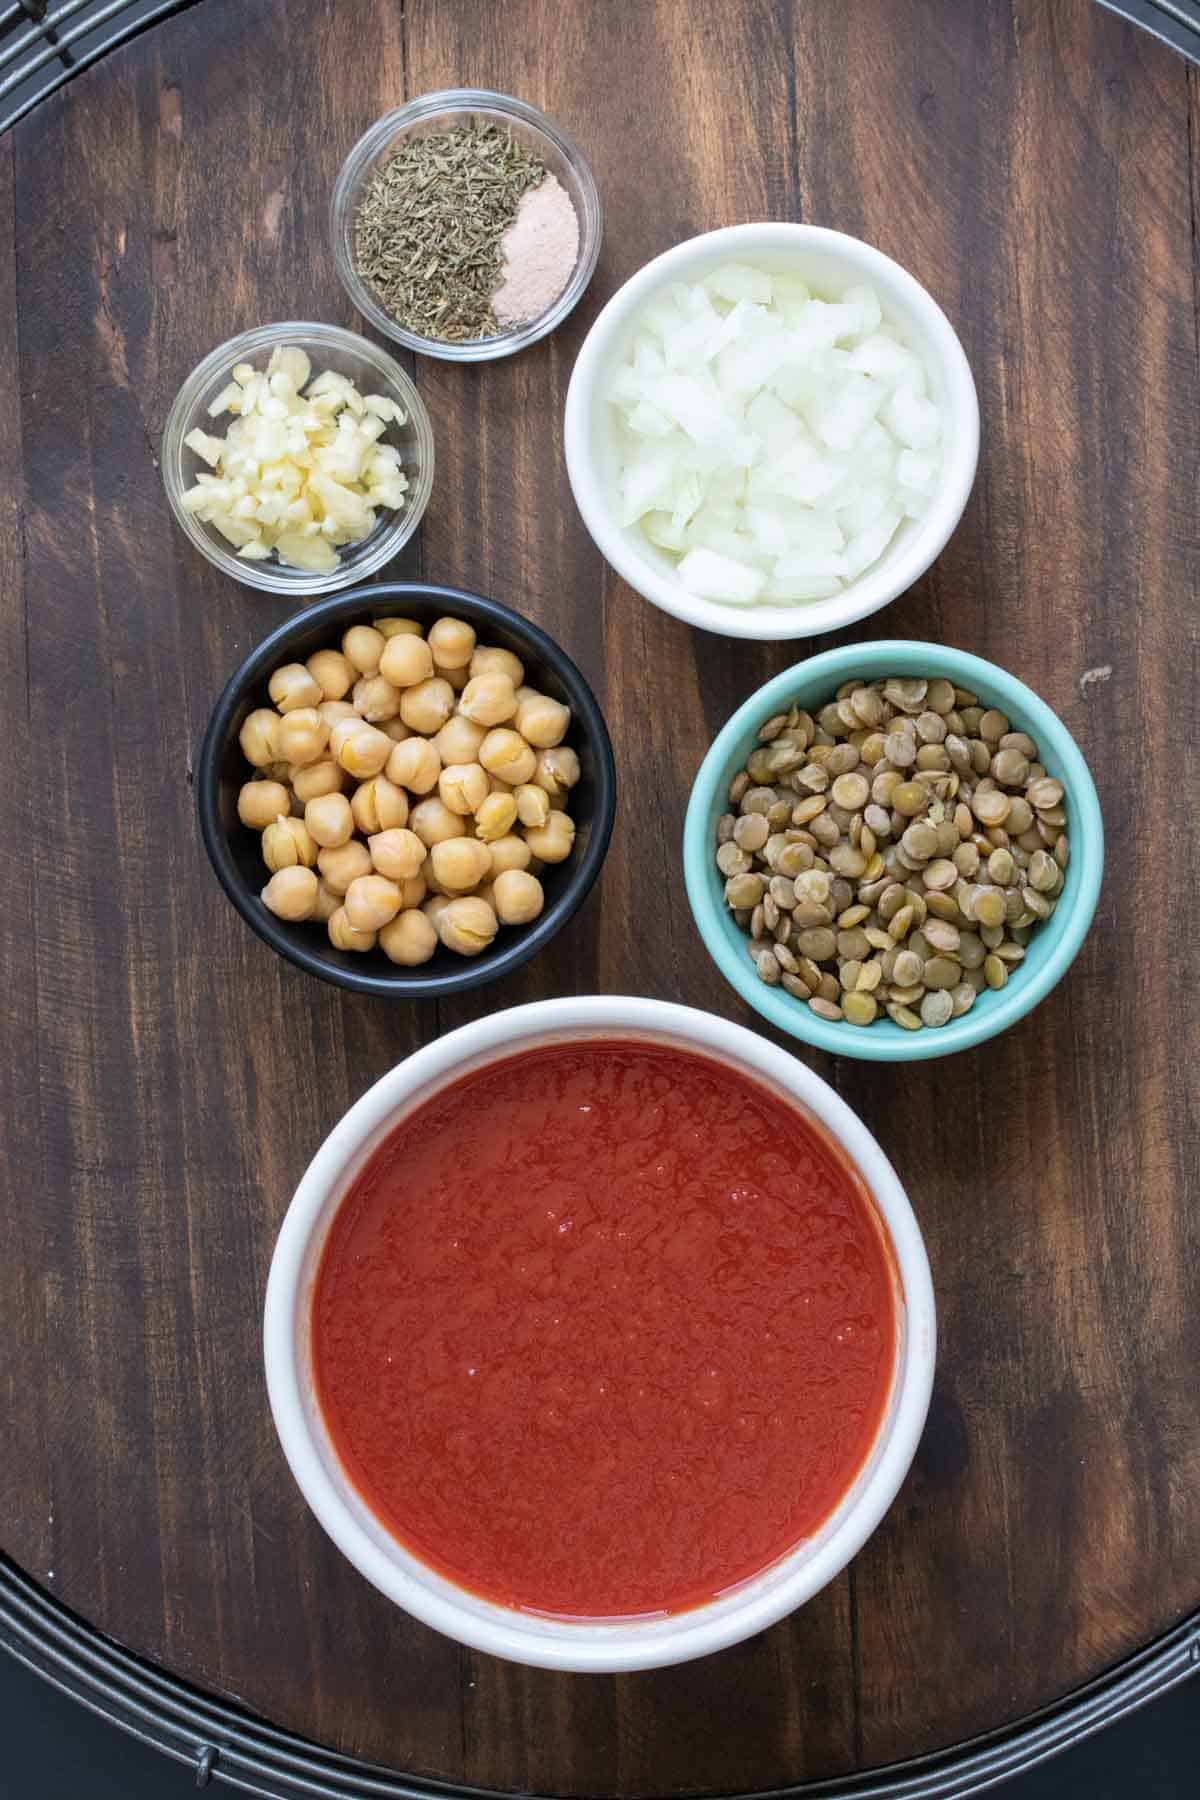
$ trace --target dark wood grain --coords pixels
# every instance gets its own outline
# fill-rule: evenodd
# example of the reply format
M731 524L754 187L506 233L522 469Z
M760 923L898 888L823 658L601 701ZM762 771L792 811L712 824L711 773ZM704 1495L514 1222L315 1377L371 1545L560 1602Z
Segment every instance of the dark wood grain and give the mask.
M0 809L9 854L0 929L6 1116L0 1292L0 1545L91 1621L174 1670L347 1751L450 1780L575 1795L745 1790L873 1766L1003 1724L1092 1676L1200 1603L1200 1210L1197 1206L1195 843L1186 826L1197 785L1197 181L1200 93L1181 62L1086 0L895 0L565 7L552 1L203 0L83 75L0 142L0 316L18 323L0 340L0 679L11 744ZM747 1645L684 1669L616 1679L552 1677L460 1651L376 1597L323 1538L289 1480L271 1428L258 1361L261 1290L277 1223L306 1160L346 1104L419 1041L492 1008L563 991L622 990L679 998L753 1023L702 953L683 898L678 846L688 785L709 739L738 700L804 651L693 634L642 602L603 566L575 514L561 459L561 409L575 351L603 299L644 260L692 231L763 215L805 218L859 232L902 260L943 302L962 335L981 391L984 454L965 520L934 571L853 637L925 636L980 650L1026 678L1065 718L1093 764L1109 833L1108 875L1095 927L1067 984L997 1045L902 1071L810 1056L875 1129L908 1184L927 1236L941 1305L941 1366L926 1440L895 1508L848 1572L800 1614ZM201 353L239 328L285 315L354 322L324 244L326 197L342 155L372 119L410 94L467 81L543 104L589 151L607 208L607 240L590 294L556 336L510 363L416 368L438 441L436 494L402 571L477 588L523 609L568 645L605 703L621 767L622 811L601 886L569 933L510 980L436 1010L355 1001L285 968L235 917L203 863L189 784L190 757L220 684L283 608L226 582L188 551L166 514L154 456L173 391Z

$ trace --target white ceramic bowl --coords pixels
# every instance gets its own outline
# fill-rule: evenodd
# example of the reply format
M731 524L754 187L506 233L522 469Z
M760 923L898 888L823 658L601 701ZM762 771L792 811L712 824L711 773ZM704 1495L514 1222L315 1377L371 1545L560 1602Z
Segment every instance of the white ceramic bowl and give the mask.
M274 1419L289 1465L310 1507L339 1548L378 1589L423 1622L474 1648L523 1663L578 1672L624 1671L680 1663L738 1642L776 1622L826 1585L861 1547L893 1499L911 1463L926 1417L934 1369L935 1315L930 1273L919 1228L895 1173L865 1127L826 1083L790 1055L741 1027L700 1011L652 1000L616 997L578 997L546 1001L501 1012L455 1030L415 1053L377 1082L335 1127L310 1164L285 1215L271 1266L265 1308L265 1370ZM587 1034L648 1037L710 1054L763 1080L802 1105L836 1138L866 1179L891 1242L897 1275L898 1342L892 1387L875 1442L850 1491L820 1530L762 1573L710 1603L672 1615L639 1621L573 1622L537 1617L483 1600L430 1569L392 1538L347 1480L325 1429L314 1394L310 1363L310 1298L328 1228L348 1187L400 1117L471 1067L547 1042Z
M565 420L565 456L575 500L594 542L623 579L654 604L689 623L728 636L776 640L806 637L837 630L878 610L911 586L935 560L959 521L974 479L979 447L979 413L974 381L962 346L948 319L928 292L900 265L862 240L825 228L798 223L766 222L733 226L690 239L650 261L621 287L597 317L578 355L568 390ZM681 584L669 555L650 544L636 526L622 527L615 504L617 451L613 410L604 397L648 299L667 283L700 280L707 271L731 259L798 275L824 297L867 283L877 291L885 318L924 360L932 393L944 410L943 465L940 484L923 519L905 520L881 559L835 597L789 606L740 606L696 598Z

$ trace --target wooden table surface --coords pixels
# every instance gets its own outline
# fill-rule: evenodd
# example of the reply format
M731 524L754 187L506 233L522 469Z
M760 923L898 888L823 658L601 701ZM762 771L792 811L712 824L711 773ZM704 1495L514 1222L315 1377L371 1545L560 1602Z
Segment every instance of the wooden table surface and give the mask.
M0 1272L0 1546L89 1621L175 1671L344 1750L450 1780L578 1795L759 1788L881 1764L1014 1720L1121 1658L1200 1604L1200 1209L1197 1205L1196 1027L1197 543L1196 79L1181 60L1086 0L738 0L705 9L674 0L568 6L557 0L204 0L95 66L0 140L0 695L9 726L0 808L6 859L0 927L6 1134ZM803 1612L740 1648L675 1671L608 1679L528 1672L460 1649L389 1607L325 1540L288 1476L269 1420L259 1355L260 1299L275 1231L298 1175L332 1122L380 1073L428 1037L493 1008L562 992L631 990L748 1017L702 951L683 898L679 841L689 781L713 732L752 687L805 652L696 635L643 602L607 572L576 516L563 469L560 420L571 363L596 308L645 259L694 231L761 216L811 219L869 237L929 285L961 332L979 387L984 432L979 478L959 532L921 584L857 634L932 637L996 658L1055 706L1092 762L1108 826L1107 874L1095 926L1067 982L1001 1041L948 1060L895 1069L805 1055L868 1120L907 1183L926 1235L941 1306L941 1366L927 1435L897 1504L853 1566ZM607 212L606 246L588 297L551 341L498 366L416 366L437 439L436 492L404 572L475 588L520 607L567 644L606 705L624 788L601 890L559 943L511 980L437 1009L355 1000L287 968L238 920L203 861L189 763L220 684L284 609L223 579L188 548L169 518L154 458L173 392L203 352L241 328L289 315L354 323L325 243L326 200L342 156L370 121L409 95L466 81L518 93L549 110L590 153Z

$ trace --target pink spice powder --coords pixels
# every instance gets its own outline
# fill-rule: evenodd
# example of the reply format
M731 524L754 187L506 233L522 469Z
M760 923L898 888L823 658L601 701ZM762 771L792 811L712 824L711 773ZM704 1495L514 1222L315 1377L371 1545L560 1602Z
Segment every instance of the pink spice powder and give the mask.
M573 272L579 247L579 227L576 212L567 193L551 173L522 197L515 218L501 239L503 262L500 282L491 299L498 324L505 330L532 320L545 311L561 293Z

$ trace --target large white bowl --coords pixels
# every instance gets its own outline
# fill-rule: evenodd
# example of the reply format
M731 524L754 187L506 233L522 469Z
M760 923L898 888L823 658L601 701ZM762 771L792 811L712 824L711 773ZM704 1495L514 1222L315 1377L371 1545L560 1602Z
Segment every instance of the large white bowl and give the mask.
M897 263L864 241L833 230L800 223L766 222L733 226L692 238L651 260L619 289L597 317L578 355L568 390L565 419L565 454L574 497L594 543L623 579L654 604L689 623L728 636L776 640L806 637L837 630L878 610L913 584L935 560L960 520L974 479L979 447L979 412L974 382L962 345L945 314L922 285ZM624 358L643 307L656 291L673 282L699 280L712 268L732 259L799 276L823 296L835 295L854 284L870 284L878 294L885 318L925 362L931 394L944 408L943 465L939 486L923 519L905 520L880 561L828 600L785 606L724 604L696 597L681 584L670 556L649 543L637 526L621 526L616 505L617 447L613 409L605 397L615 371Z
M680 1663L740 1641L776 1622L827 1584L860 1548L892 1501L911 1463L926 1417L934 1369L935 1313L929 1269L919 1227L897 1178L873 1137L827 1084L790 1055L741 1027L700 1011L646 999L581 996L518 1007L461 1027L412 1055L377 1082L349 1111L317 1152L288 1208L274 1253L265 1306L265 1361L271 1407L286 1457L306 1500L335 1543L370 1582L411 1614L466 1645L522 1663L581 1672L620 1671ZM898 1339L892 1388L876 1439L850 1491L821 1529L768 1569L712 1602L678 1614L638 1621L572 1622L536 1617L483 1600L430 1569L394 1539L366 1506L339 1464L316 1403L310 1362L311 1296L323 1245L340 1202L363 1165L404 1114L472 1067L549 1041L588 1034L638 1036L698 1050L750 1073L803 1104L842 1146L868 1183L895 1255Z

